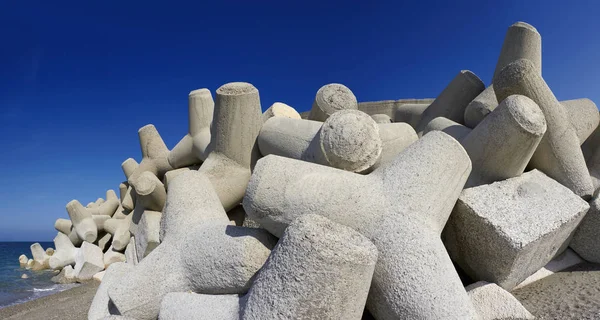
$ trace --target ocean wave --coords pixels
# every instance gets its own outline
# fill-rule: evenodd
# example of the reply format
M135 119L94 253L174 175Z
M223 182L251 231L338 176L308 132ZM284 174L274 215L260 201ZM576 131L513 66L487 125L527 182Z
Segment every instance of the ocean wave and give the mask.
M56 287L52 287L50 288L33 288L33 292L42 292L53 291L59 289Z

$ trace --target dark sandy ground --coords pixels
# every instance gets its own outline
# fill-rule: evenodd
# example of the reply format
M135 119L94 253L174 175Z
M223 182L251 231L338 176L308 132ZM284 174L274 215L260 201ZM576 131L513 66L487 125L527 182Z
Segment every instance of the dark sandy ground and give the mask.
M24 303L0 309L0 319L7 320L21 320L25 319L30 320L83 320L87 319L87 312L99 285L97 281L93 281L83 285L51 295Z
M512 294L539 320L567 320L571 319L586 320L600 320L600 265L595 264L583 263L559 272L519 289L513 291ZM0 309L0 319L7 320L25 319L38 320L47 320L62 319L66 320L87 319L87 312L98 286L97 282L91 282L81 286L52 295L17 305ZM363 319L373 319L366 311Z

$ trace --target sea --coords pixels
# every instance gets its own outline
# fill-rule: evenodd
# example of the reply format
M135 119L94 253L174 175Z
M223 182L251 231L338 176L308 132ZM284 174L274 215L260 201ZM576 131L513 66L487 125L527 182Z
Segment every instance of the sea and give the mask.
M37 271L33 271L20 268L18 259L21 254L25 254L30 259L32 258L31 253L30 246L34 242L0 242L0 308L1 308L25 302L72 288L79 284L55 284L50 280L56 273L50 270ZM54 247L53 242L40 242L43 248ZM27 279L22 279L23 274L27 275Z

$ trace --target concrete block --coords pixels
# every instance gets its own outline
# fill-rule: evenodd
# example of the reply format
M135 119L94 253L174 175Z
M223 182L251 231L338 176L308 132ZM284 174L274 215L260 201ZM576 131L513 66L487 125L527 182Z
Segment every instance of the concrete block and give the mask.
M341 84L332 83L323 86L318 91L315 97L308 119L311 120L324 122L330 116L334 113L341 110L358 110L358 103L356 98L350 89Z
M440 117L444 117L462 124L464 120L465 109L469 103L481 93L485 88L483 83L473 72L466 70L462 70L450 83L427 109L422 114L419 124L415 130L422 136L423 131L428 123L435 118Z
M75 260L74 275L78 282L81 282L89 280L97 273L104 270L103 253L99 247L88 242L83 242L82 246L80 247L75 256Z
M264 112L262 116L263 122L265 122L269 119L273 117L282 117L296 119L301 119L300 115L295 109L288 105L280 102L275 102Z
M107 269L100 285L98 288L88 311L88 320L94 320L103 319L108 316L110 316L108 288L112 286L118 286L122 278L125 274L133 269L132 265L124 263L114 263Z
M53 269L62 269L66 266L75 264L75 257L77 250L70 240L68 236L60 232L59 232L54 239L54 243L56 248L55 254L49 258L49 267Z
M532 156L536 150L546 131L547 126L544 114L534 101L524 96L518 95L512 95L503 100L500 105L460 141L471 159L473 168L465 187L471 187L519 176L523 173Z
M161 227L161 244L124 277L119 286L109 288L109 296L121 314L140 319L155 319L158 315L160 302L167 293L191 291L208 294L239 294L247 291L255 274L260 268L269 255L271 247L275 245L275 239L264 230L231 226L227 225L229 221L218 197L210 182L206 176L196 171L189 171L180 175L171 183ZM131 296L130 292L140 292Z
M546 264L558 253L589 209L588 204L559 183L537 170L533 170L518 177L487 185L466 189L462 193L454 209L444 232L445 244L451 257L471 278L496 283L506 290L510 290Z
M357 319L361 319L365 305L378 254L376 247L367 238L350 228L334 222L322 216L310 214L299 217L286 229L277 246L257 276L250 290L246 296L242 319Z
M476 318L476 313L441 241L440 234L464 185L471 170L471 165L468 155L456 140L441 132L431 132L408 147L391 162L364 176L301 161L270 155L259 160L252 176L243 204L248 215L275 236L281 237L286 227L297 217L308 214L319 214L341 224L351 227L371 240L380 252L366 306L377 319L433 319L437 318L454 319L465 319Z
M210 152L211 133L210 128L213 119L214 107L214 102L211 94L208 89L202 88L190 92L188 98L188 109L189 117L188 132L170 152L168 156L169 163L172 168L179 168L200 163L205 160Z
M158 320L176 320L180 319L199 320L240 320L239 309L240 300L239 295L229 295L231 294L218 295L198 294L190 292L173 292L166 295L161 302L160 310Z
M99 235L97 239L94 243L94 245L97 245L103 252L107 250L110 246L111 245L112 235L109 233L102 231Z
M600 227L600 195L597 195L589 202L590 208L576 230L569 246L580 256L587 261L594 263L600 263L600 239L599 235Z
M489 283L484 281L480 281L466 287L467 292L480 316L481 320L498 320L507 319L532 320L536 318L511 294L494 283Z
M532 283L547 277L553 274L584 262L586 262L577 255L574 251L570 249L566 249L563 253L559 254L544 266L516 286L514 287L512 291L526 286Z
M499 73L494 81L494 88L499 102L511 95L516 94L527 96L537 104L544 114L547 125L546 133L531 159L530 166L541 171L570 189L576 194L586 199L590 198L593 192L593 185L580 147L579 140L568 118L568 114L565 109L558 101L542 77L534 64L528 60L521 59L510 64Z
M48 256L51 257L55 252L54 248L46 248L46 250L45 251Z
M255 146L257 137L262 125L262 115L258 90L249 83L236 82L223 85L217 90L214 117L212 127L212 141L213 149L211 153L198 170L209 178L226 211L234 207L240 203L244 195L251 173L250 169L253 163L252 156L256 151Z

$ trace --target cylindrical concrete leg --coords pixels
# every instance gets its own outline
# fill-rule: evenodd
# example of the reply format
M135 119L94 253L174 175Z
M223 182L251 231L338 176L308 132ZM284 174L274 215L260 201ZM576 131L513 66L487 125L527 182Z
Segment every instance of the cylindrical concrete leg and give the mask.
M297 219L287 228L276 249L272 253L258 275L246 298L242 319L361 319L366 301L377 257L377 249L368 239L350 228L336 223L319 215L306 215Z
M473 168L465 187L472 187L518 176L522 174L546 131L546 121L540 108L529 98L519 95L514 95L508 97L468 135L461 142L471 159Z
M72 226L72 222L68 219L66 219L60 218L56 220L55 225L54 225L56 230L65 234L66 235L68 235L71 231Z
M511 95L517 94L527 96L537 104L544 114L547 125L547 131L534 154L530 163L532 167L540 170L570 189L576 194L586 199L590 198L593 192L593 186L580 146L580 141L568 118L568 114L563 106L558 101L542 77L534 64L530 60L521 59L510 64L499 73L494 82L494 87L498 100L501 101Z
M317 93L310 112L308 119L323 122L331 115L337 111L348 109L357 110L358 108L358 103L356 97L350 89L342 84L332 83L333 84L328 84L320 88Z
M433 131L441 131L449 135L455 139L460 142L463 138L467 136L472 130L465 126L456 122L451 120L444 117L437 117L429 122L425 128L422 134L426 134Z
M537 30L529 24L524 22L516 22L508 28L501 51L496 67L493 78L494 81L501 71L501 70L509 64L520 59L526 59L532 62L535 68L541 77L542 56L541 36Z
M166 191L161 181L153 174L149 172L143 172L139 177L136 183L135 189L136 191L138 201L145 209L162 212L166 199Z
M464 122L466 126L470 128L474 128L490 113L498 106L498 102L492 85L490 85L472 101L468 104L465 110L464 117Z
M262 115L263 121L264 122L273 117L282 117L294 119L301 119L300 115L295 109L288 105L280 102L276 102L268 108Z
M465 110L468 104L480 94L485 88L483 83L473 72L466 70L462 70L450 83L426 110L424 111L416 131L421 135L427 124L436 117L445 117L459 123L463 123Z
M66 205L66 209L68 213L79 238L90 243L92 243L96 240L98 233L97 227L94 221L90 212L85 208L77 200L73 200Z

